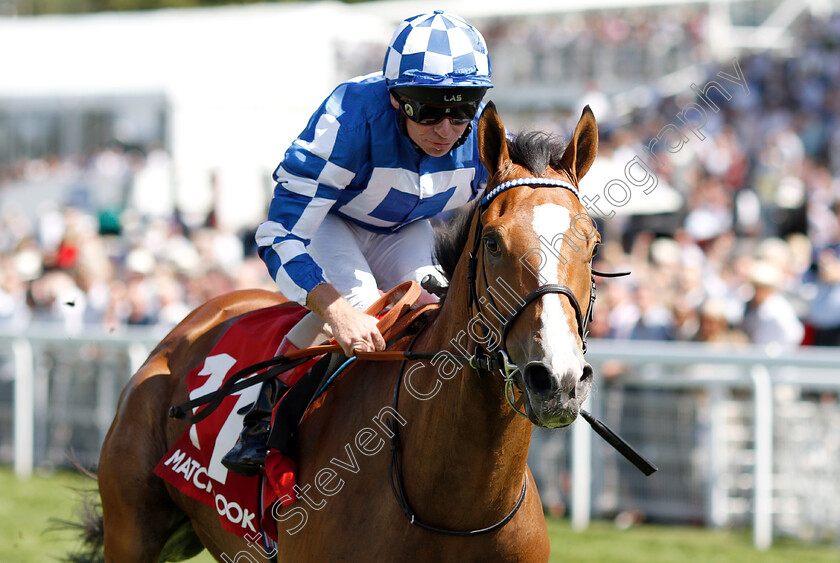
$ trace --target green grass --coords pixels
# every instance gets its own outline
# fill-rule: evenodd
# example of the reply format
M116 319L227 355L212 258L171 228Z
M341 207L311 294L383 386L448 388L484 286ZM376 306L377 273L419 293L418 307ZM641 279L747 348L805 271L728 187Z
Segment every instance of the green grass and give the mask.
M39 475L27 480L17 480L9 468L5 467L0 470L0 489L3 493L0 497L0 561L14 563L48 561L64 553L74 544L60 537L68 534L44 533L50 525L49 518L72 519L74 498L78 497L69 487L84 485L90 487L94 482L69 473L56 473L48 476Z
M49 529L56 526L52 519L78 521L76 514L84 496L81 491L95 490L95 482L75 472L65 471L38 473L28 480L17 480L9 467L0 467L0 546L0 563L46 563L58 561L80 545L75 531ZM205 553L191 561L195 563L208 563L214 561Z
M548 522L552 550L550 562L645 563L705 562L765 563L840 562L840 549L836 546L821 546L807 545L795 540L776 537L773 547L762 553L754 549L749 531L716 531L703 528L653 525L645 524L626 530L619 530L611 521L594 521L583 534L573 531L568 520L550 518Z
M567 519L549 519L552 550L551 562L644 563L704 562L769 563L840 561L840 547L806 545L794 540L777 538L771 550L762 553L753 549L749 531L712 531L700 528L642 525L621 532L609 521L596 521L583 533L573 532ZM73 549L78 543L73 533L65 531L46 531L51 527L50 519L76 520L75 511L81 497L78 489L90 490L95 485L92 481L72 472L39 473L27 480L17 480L7 466L0 469L0 563L35 563L55 561ZM205 553L190 561L194 563L207 563L213 560Z

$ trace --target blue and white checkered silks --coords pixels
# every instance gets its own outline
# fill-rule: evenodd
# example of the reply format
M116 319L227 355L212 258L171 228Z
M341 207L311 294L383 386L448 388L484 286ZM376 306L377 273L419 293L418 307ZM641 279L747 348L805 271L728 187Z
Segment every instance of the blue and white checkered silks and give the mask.
M409 18L402 22L393 35L385 56L383 72L389 88L408 86L456 87L476 87L491 88L491 69L485 40L478 30L458 16L438 10Z
M256 235L260 255L283 294L289 299L304 304L309 291L319 284L329 280L329 264L317 264L307 249L327 214L333 214L375 233L396 233L405 226L466 204L484 191L488 174L480 161L476 137L470 134L465 143L440 158L419 154L399 128L399 113L393 110L384 77L377 73L344 83L333 92L311 118L306 128L292 144L274 174L277 184L266 221L259 226Z

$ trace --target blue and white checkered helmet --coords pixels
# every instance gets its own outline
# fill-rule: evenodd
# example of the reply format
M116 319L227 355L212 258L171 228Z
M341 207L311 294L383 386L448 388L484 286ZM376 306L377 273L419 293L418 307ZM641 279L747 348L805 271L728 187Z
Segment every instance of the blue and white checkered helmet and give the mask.
M411 87L484 89L480 93L493 86L490 80L491 69L485 40L479 31L459 16L437 10L406 19L397 28L389 44L384 61L383 72L389 89Z

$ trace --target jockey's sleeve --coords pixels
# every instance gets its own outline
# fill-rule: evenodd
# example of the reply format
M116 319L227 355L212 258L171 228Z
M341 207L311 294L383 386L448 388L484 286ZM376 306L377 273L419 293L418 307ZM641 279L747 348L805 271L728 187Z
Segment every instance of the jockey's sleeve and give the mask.
M475 135L444 157L437 158L420 154L398 127L398 115L391 106L390 96L380 73L341 84L317 110L300 136L292 143L274 174L276 185L267 220L258 227L256 238L260 255L279 288L288 299L304 304L309 291L326 280L322 269L309 254L307 247L327 214L331 212L355 222L374 232L393 233L411 222L429 218L464 204L483 193L488 174L481 164Z
M326 281L321 268L308 253L307 247L310 241L344 188L352 181L367 152L369 144L364 127L336 116L348 114L340 111L342 88L338 88L311 118L306 128L288 149L283 160L274 173L276 185L266 221L259 226L256 235L259 254L284 296L303 305L310 290Z

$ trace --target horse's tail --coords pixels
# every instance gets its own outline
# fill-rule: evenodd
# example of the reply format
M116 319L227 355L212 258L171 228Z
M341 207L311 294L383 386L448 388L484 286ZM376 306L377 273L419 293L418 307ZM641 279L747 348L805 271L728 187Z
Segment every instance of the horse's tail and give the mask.
M100 496L98 490L82 490L83 497L77 509L77 521L52 519L53 529L70 530L77 534L81 540L80 544L73 553L67 554L63 560L67 563L104 563L104 527ZM96 474L82 467L77 462L70 460L81 473L96 482L97 478Z

